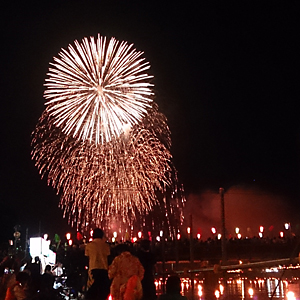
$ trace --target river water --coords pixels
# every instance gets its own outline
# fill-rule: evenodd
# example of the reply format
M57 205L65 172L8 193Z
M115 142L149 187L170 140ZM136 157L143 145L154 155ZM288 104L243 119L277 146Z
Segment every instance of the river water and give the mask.
M232 274L226 273L226 275L217 279L217 282L214 286L212 299L208 295L208 287L201 273L194 276L194 286L192 286L192 282L190 278L181 276L181 294L187 296L188 300L204 300L217 299L236 300L241 299L266 300L270 299L285 300L300 300L300 288L299 269L295 270L275 271L274 270L267 272L266 271L253 274L254 273L234 273ZM163 278L157 278L155 282L158 294L163 293L165 289Z

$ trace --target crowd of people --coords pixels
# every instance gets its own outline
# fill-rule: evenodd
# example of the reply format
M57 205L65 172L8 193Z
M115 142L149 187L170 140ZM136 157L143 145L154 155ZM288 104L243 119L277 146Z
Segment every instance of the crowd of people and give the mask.
M113 300L157 300L156 288L154 283L155 275L161 272L159 262L175 260L176 256L179 260L189 260L191 239L183 239L179 241L165 240L165 243L141 239L137 242L107 243L104 233L101 229L95 228L93 235L93 240L88 243L75 244L66 248L63 244L56 249L57 265L48 265L42 271L39 258L13 256L12 253L0 253L0 300L48 300L62 299L61 292L66 286L76 299L82 299L91 300L95 299L106 300L110 294ZM273 258L290 257L293 251L298 256L300 242L297 236L284 239L271 238L231 239L226 243L228 257L241 258L250 258L258 255L262 258ZM204 262L219 259L221 255L221 240L211 239L204 241L193 239L194 258ZM170 283L166 285L167 294L159 296L160 300L180 299L180 277L169 276Z
M39 300L56 299L58 294L54 289L54 284L55 278L52 267L49 265L46 266L45 270L41 271L41 266L38 256L32 261L22 260L17 256L6 256L0 263L1 270L0 285L0 299L3 300L28 300L26 299Z
M8 255L3 258L0 264L1 271L0 294L0 300L49 300L62 299L58 289L55 288L57 278L66 278L67 281L66 286L72 287L76 299L96 300L106 300L110 296L115 300L157 300L156 289L154 282L154 270L157 259L155 254L151 250L151 242L148 240L141 240L138 248L134 247L132 243L121 243L113 245L107 243L102 229L96 228L93 233L93 240L85 245L79 252L69 251L69 253L65 252L63 256L66 265L61 272L57 272L61 266L61 262L54 266L46 265L45 269L41 271L41 265L39 257L33 258L20 258L17 256ZM168 294L180 295L180 280L178 276L177 285L177 289L171 281ZM80 253L85 255L74 257L74 253Z
M150 251L150 242L145 240L141 245L139 251L134 255L130 248L129 244L125 243L120 244L115 247L113 257L111 257L111 250L109 246L103 238L104 234L102 230L97 228L93 233L93 241L87 244L85 248L85 255L89 260L88 264L89 266L86 299L95 299L106 300L109 294L116 300L137 300L142 298L146 300L152 300L156 298L156 294L154 282L154 270L155 260Z
M239 260L239 259L254 260L259 260L287 258L294 255L297 256L300 251L300 236L294 234L293 236L281 238L282 237L261 237L255 236L248 238L230 238L226 240L226 250L228 259ZM222 241L216 237L205 240L201 239L193 239L192 244L192 251L195 260L208 260L208 261L216 259L220 260L222 257ZM178 259L182 261L186 261L190 260L191 246L191 240L186 238L187 239L181 239L177 241L171 240L166 241L164 247L164 259L167 261L174 261ZM159 253L159 260L163 259L161 250ZM157 248L162 246L158 244Z

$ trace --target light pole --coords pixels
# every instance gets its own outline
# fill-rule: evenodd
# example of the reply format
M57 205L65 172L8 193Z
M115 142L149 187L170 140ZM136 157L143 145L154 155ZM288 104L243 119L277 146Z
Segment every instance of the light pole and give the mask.
M20 225L15 225L14 228L15 231L13 235L14 235L15 240L14 241L14 252L16 255L18 251L18 247L17 245L20 240L21 233L20 232Z
M194 299L194 271L193 273L194 267L194 251L193 234L193 218L191 213L190 216L190 225L189 229L190 247L190 267L192 271L190 274L191 283L191 287L192 297L190 298Z
M226 236L225 219L225 214L224 197L224 188L220 187L219 189L219 193L221 198L221 214L222 232L221 242L222 258L222 264L226 264L225 263L227 259L226 250Z
M163 293L165 293L165 279L166 281L165 272L165 240L164 231L162 230L161 229L160 233L162 254L162 267L163 271L162 269L163 275L162 273L163 277L163 284L162 289L163 287Z

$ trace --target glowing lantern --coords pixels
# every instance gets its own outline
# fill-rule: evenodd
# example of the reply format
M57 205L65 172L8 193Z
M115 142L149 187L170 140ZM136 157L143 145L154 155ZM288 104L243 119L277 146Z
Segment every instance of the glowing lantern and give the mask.
M201 297L202 297L203 293L202 291L202 287L199 283L198 285L198 296Z
M290 300L296 300L296 298L294 292L290 291L287 293L287 299Z
M83 238L82 234L79 232L77 232L76 237L78 241L82 240Z
M248 291L249 296L252 297L253 297L254 293L254 292L253 288L249 288Z
M220 293L223 294L224 292L224 287L221 283L219 286Z

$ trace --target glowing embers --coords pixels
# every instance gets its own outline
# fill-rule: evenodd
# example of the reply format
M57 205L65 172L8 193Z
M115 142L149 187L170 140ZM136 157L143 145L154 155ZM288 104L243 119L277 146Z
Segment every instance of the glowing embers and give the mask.
M142 52L138 52L125 42L118 43L114 38L107 43L105 38L98 36L97 40L84 38L81 44L75 40L75 45L59 53L60 58L54 58L53 68L49 70L45 94L47 105L33 133L32 144L32 157L42 177L47 177L48 184L53 186L60 196L60 206L64 211L64 216L69 218L69 223L82 230L88 230L95 225L110 229L113 225L126 230L133 226L142 228L146 220L151 231L158 226L169 235L175 235L183 219L182 209L185 201L182 188L178 183L176 170L172 162L170 133L165 116L158 111L158 105L151 100L153 93L149 81L152 76L145 74L150 65L141 58Z

